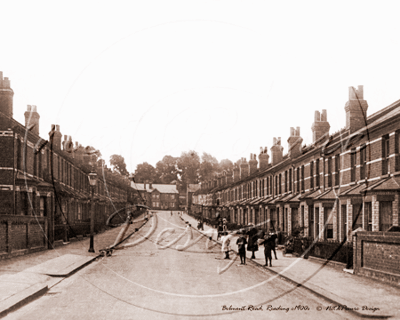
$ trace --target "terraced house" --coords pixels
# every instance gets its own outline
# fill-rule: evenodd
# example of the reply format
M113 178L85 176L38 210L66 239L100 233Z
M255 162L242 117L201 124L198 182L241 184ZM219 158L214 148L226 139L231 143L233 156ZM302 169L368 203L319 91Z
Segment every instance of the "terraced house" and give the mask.
M352 231L356 229L370 231L369 235L379 236L390 228L399 224L400 158L399 152L400 144L400 100L373 114L368 116L368 104L363 95L363 86L349 88L349 99L345 104L343 112L344 128L338 132L331 134L326 110L316 111L311 129L313 134L313 144L303 145L299 127L290 129L287 145L288 152L284 154L281 138L273 138L269 156L266 148L262 148L259 155L251 154L248 162L243 158L236 163L232 173L226 173L203 185L194 198L197 211L201 210L204 217L213 218L218 210L232 222L242 225L253 223L261 228L281 231L290 235L296 228L303 229L304 236L320 240L352 241ZM381 267L368 268L376 275L391 262L390 272L400 273L399 259L390 254L392 244L398 241L391 237L391 244L385 240L382 248L377 249L374 243L378 241L376 237L369 242L365 240L357 254L363 251L365 255L357 256L356 262L366 270L368 264L376 266L377 262L368 262L361 260L378 254L382 261ZM394 265L392 259L397 259Z
M36 106L28 106L25 115L25 125L20 124L13 117L13 92L8 78L4 78L0 71L0 232L0 258L17 255L53 247L54 242L58 240L66 241L71 237L88 234L90 225L90 206L93 205L97 231L105 226L106 217L113 212L125 208L132 200L132 191L129 180L104 168L98 168L92 156L77 142L73 145L71 137L65 135L63 142L59 125L52 125L48 140L39 137L39 115ZM90 192L89 175L94 169L97 173L97 181L94 191L93 203Z

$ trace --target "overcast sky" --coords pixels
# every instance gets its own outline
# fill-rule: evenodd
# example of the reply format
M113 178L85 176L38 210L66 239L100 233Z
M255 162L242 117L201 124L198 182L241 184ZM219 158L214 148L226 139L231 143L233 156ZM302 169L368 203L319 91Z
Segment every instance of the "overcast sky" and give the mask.
M14 118L23 124L27 104L37 105L40 116L40 134L46 140L52 124L60 124L62 134L71 135L73 140L99 149L107 162L111 154L120 154L125 158L129 171L134 171L137 164L147 162L154 165L166 155L179 156L183 151L196 150L200 155L205 151L220 160L227 159L234 161L258 152L260 146L271 148L273 137L281 137L285 154L290 127L300 127L305 144L313 142L311 129L315 110L327 109L332 134L345 126L345 106L349 86L364 85L364 97L369 103L368 116L400 98L400 30L397 1L211 1L142 1L0 1L1 8L0 69L5 77L9 77L14 91Z

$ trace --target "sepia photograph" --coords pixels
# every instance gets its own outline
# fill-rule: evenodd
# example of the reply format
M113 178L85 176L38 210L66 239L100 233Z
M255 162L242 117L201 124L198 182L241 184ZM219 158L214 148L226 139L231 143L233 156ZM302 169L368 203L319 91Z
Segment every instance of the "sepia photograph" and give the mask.
M400 319L400 33L398 1L251 1L203 0L94 1L0 0L1 33L0 42L0 317L9 320L119 319L124 320L361 319Z

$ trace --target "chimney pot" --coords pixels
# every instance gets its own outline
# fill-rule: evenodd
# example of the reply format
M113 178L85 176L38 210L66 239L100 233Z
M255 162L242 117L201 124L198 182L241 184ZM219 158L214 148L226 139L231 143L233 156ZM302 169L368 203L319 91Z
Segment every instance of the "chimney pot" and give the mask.
M316 110L315 112L314 121L314 122L318 122L322 120L321 119L320 112Z

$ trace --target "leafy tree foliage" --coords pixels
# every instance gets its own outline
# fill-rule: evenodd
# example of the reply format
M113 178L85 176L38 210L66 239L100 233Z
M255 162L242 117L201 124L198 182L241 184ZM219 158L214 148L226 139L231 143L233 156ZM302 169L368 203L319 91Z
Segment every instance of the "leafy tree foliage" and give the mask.
M175 180L176 182L178 179L177 158L169 155L166 155L161 161L157 162L156 167L156 172L157 176L161 183L166 184L168 184Z
M147 181L150 182L154 183L158 183L159 179L155 168L151 165L146 162L143 163L138 165L135 171L135 182L139 183L143 183Z
M113 171L117 172L122 175L127 176L129 174L126 168L126 164L124 159L122 156L114 154L110 158L110 164L112 167Z
M231 160L227 159L224 159L220 161L219 166L219 172L228 171L232 172L233 170L233 164Z
M194 151L190 151L182 153L180 157L175 157L168 155L164 156L162 160L158 161L155 168L146 162L138 165L135 171L135 182L142 183L147 180L150 182L168 184L176 181L179 190L186 190L186 184L194 184L212 179L216 173L221 173L224 171L233 171L233 165L232 161L225 159L220 162L212 155L205 152L204 151L201 157L201 162L199 155Z
M200 182L203 182L208 180L211 179L218 169L218 160L210 154L203 152L202 159L202 161L200 165L199 174L199 178Z
M183 187L186 187L187 184L194 184L198 183L198 176L200 165L200 158L196 151L189 151L187 152L183 152L177 162L177 165Z

